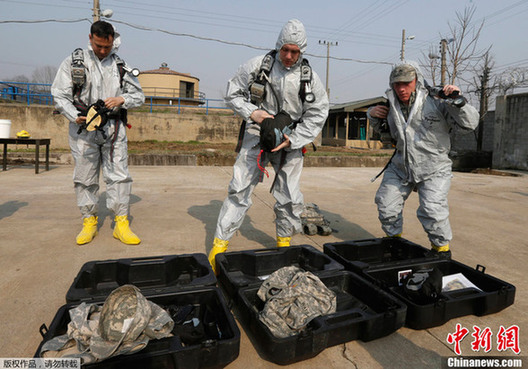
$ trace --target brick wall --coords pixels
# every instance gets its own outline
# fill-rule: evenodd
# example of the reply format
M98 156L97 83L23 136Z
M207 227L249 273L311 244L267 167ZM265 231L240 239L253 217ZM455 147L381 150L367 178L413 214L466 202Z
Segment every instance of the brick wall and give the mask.
M495 123L495 132L492 164L493 168L502 169L509 169L528 170L528 93L505 96L499 96L496 100Z
M477 147L477 134L478 126L476 131L464 133L454 130L451 135L452 141L452 151L458 152L469 151L476 151ZM489 111L486 115L484 119L483 141L482 146L482 151L487 151L489 152L493 151L494 133L495 111Z

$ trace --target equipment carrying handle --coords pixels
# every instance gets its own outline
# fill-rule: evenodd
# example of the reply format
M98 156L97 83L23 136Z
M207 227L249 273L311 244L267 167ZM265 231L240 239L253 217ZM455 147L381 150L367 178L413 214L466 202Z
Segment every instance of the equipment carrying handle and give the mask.
M42 324L39 328L39 332L44 339L45 337L45 336L48 332L48 326L47 328L46 324Z
M282 249L284 248L278 248L276 249L270 249L272 250L264 249L252 250L253 253L257 254L257 253L261 255L272 254L282 253L286 251ZM285 247L284 249L286 249Z
M140 264L153 263L157 263L164 262L164 257L147 257L143 258L139 258L131 259L130 262L132 264Z

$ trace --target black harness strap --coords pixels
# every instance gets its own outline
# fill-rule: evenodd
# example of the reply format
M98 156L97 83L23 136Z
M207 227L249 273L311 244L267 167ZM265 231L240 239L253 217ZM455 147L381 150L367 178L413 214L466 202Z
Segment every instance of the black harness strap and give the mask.
M373 182L380 176L381 176L388 167L390 164L397 151L397 149L395 149L391 157L384 167L376 176L371 179L371 182Z
M270 188L269 192L272 193L274 187L278 179L279 174L283 167L285 163L286 159L287 153L285 150L281 150L281 156L278 170L277 171L275 174L274 180Z
M237 145L235 149L235 152L239 153L241 149L246 127L246 122L244 119L241 124L238 136Z

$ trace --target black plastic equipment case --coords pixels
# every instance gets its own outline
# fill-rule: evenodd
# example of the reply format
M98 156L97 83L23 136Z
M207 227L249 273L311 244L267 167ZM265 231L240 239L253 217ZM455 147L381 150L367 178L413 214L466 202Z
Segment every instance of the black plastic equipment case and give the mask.
M36 352L35 357L39 357L43 344L52 338L67 333L67 326L70 321L69 310L77 306L82 302L102 304L111 291L124 284L132 284L138 287L146 298L164 308L172 306L194 305L213 313L213 318L209 323L215 336L207 334L207 339L198 344L185 344L178 335L158 340L151 340L143 350L130 355L121 355L107 359L97 363L87 364L82 368L112 369L125 368L141 369L148 368L162 369L189 368L223 368L239 356L240 332L220 289L215 286L216 279L205 254L187 254L157 257L96 261L86 263L76 277L67 294L68 303L58 310L49 328L44 325L40 329L43 339Z
M230 299L236 299L237 293L240 288L249 286L260 285L264 279L277 270L287 266L296 266L317 275L340 270L345 270L343 266L328 256L313 247L309 245L301 245L280 248L251 250L236 252L221 253L216 256L216 266L218 273L218 279L219 285L223 288Z
M342 270L342 266L311 246L292 246L288 248L257 251L248 251L219 254L216 259L221 285L235 302L235 310L239 319L261 356L266 360L282 365L286 365L313 357L329 347L357 339L367 341L382 337L392 333L404 325L406 312L406 306L401 301L354 273ZM284 338L275 337L267 327L259 319L259 315L265 305L256 294L262 282L262 278L285 266L295 265L316 275L328 288L336 293L337 301L337 308L335 313L314 318L303 332L293 336Z
M437 257L427 258L423 252L424 248L401 238L384 238L342 242L324 245L324 252L344 265L346 269L358 272L374 284L396 296L407 305L406 327L417 329L424 329L442 325L454 318L469 315L481 316L498 312L514 303L515 287L508 283L485 273L485 267L479 265L473 268L451 259L444 259ZM414 299L409 298L402 286L401 280L403 275L421 270L437 268L443 276L461 274L478 288L469 287L448 291L442 291L439 297L433 302L419 302Z
M132 284L139 288L144 296L173 292L180 288L189 288L205 286L215 286L216 279L205 254L196 254L174 255L140 258L129 258L101 261L91 261L84 264L74 280L66 295L67 303L97 300L103 300L117 287L127 284Z
M379 267L401 263L405 264L412 260L420 260L424 261L434 259L434 256L430 257L426 256L429 250L417 244L403 238L397 237L387 237L385 238L377 238L329 243L324 244L324 253L340 263L348 270L360 273L366 268Z

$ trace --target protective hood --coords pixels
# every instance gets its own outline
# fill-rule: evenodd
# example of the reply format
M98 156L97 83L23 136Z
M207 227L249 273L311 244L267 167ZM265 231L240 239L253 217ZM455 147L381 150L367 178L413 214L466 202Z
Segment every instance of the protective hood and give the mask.
M305 53L307 45L307 41L306 32L304 26L298 19L293 19L288 21L282 29L277 40L276 45L276 49L277 51L281 49L283 45L288 44L292 44L296 45L300 48L301 54Z
M394 65L392 69L393 70L399 66L402 65L409 65L413 67L416 73L417 81L416 90L425 88L425 86L423 74L417 62L408 60ZM390 82L390 77L389 79L389 86L392 90L392 86Z
M117 30L115 26L112 25L114 29L114 37L113 46L112 50L109 55L111 55L117 52L121 44L121 39L120 34ZM88 43L88 49L92 51L93 51L92 45L91 44L89 40Z

